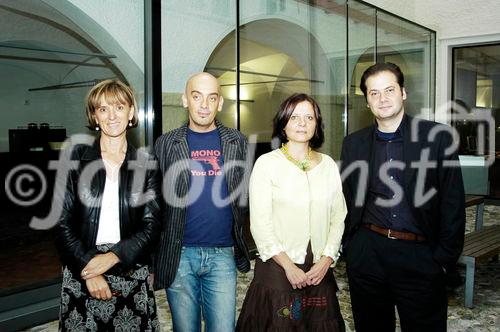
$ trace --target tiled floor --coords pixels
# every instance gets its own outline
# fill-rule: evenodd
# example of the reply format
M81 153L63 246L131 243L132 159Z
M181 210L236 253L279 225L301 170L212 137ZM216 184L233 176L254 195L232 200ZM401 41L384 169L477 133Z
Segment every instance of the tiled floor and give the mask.
M477 266L474 302L476 306L472 309L463 307L463 300L464 290L462 286L449 295L448 326L448 331L487 332L500 332L500 261L491 261ZM337 268L336 275L340 290L338 294L342 313L346 322L347 331L353 331L354 329L350 307L350 301L344 266L341 262ZM170 317L164 291L158 291L156 295L158 308L163 332L172 330ZM236 310L239 311L247 288L253 276L252 271L244 275L239 273L238 282L238 301ZM500 207L492 206L486 206L485 213L485 225L500 224ZM29 331L57 331L57 320L28 330ZM473 226L474 209L470 207L467 211L467 231L471 231ZM460 273L464 275L464 268L460 266Z

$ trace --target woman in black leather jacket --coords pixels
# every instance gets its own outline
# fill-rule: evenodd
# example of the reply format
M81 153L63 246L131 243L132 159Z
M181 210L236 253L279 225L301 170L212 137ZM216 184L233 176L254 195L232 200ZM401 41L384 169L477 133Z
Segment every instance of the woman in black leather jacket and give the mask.
M161 179L154 157L128 143L126 137L127 129L137 126L136 102L131 89L120 81L106 80L96 85L87 96L87 115L90 127L102 134L91 144L74 144L65 150L71 157L68 178L61 179L56 194L62 205L62 212L56 228L56 242L63 265L63 276L60 315L60 330L99 330L148 331L159 330L154 294L149 278L150 258L160 233L161 207Z

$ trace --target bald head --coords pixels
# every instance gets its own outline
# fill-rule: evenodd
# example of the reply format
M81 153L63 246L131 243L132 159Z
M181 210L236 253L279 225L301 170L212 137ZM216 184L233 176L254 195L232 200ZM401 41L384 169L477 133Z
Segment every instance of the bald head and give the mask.
M188 94L192 89L193 85L198 86L198 85L205 86L215 87L216 92L220 95L220 86L218 80L214 76L209 73L205 72L199 72L194 74L187 80L185 89L185 93Z
M215 120L216 113L222 111L223 98L220 94L220 86L217 79L211 74L205 72L201 72L193 75L189 78L186 84L185 92L182 98L184 107L188 108L189 118L189 127L193 130L199 132L204 132L216 129Z

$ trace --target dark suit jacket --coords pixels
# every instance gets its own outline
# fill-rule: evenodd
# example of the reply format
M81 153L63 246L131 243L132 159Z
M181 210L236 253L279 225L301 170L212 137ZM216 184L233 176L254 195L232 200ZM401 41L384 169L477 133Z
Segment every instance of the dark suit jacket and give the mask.
M167 203L163 216L163 225L159 245L154 260L155 288L168 288L174 279L179 265L186 216L187 196L190 181L189 150L187 139L187 123L181 127L173 130L159 137L155 145L155 151L163 176L163 192ZM243 272L249 271L250 267L248 252L243 236L243 225L248 209L248 173L243 167L231 167L225 170L225 175L229 193L233 194L242 189L243 199L239 196L232 200L233 223L234 255L237 268ZM222 151L225 167L234 161L246 162L247 148L247 139L236 129L228 128L216 121L221 140Z
M446 149L454 143L447 126L433 122L414 118L405 115L402 121L403 131L404 192L407 196L413 213L417 220L419 227L432 245L434 253L434 258L439 264L447 269L454 265L462 251L465 228L465 198L460 166L446 166L450 161L458 164L457 148L449 154ZM375 124L351 134L344 139L341 157L341 170L343 181L343 189L347 205L348 212L343 242L345 250L349 250L349 240L361 225L369 184L369 178L379 170L373 169L373 147ZM427 154L429 162L435 164L424 173L414 167L410 167L413 163L425 160ZM418 194L420 189L420 196L432 189L436 190L434 194L422 204ZM366 164L365 174L353 165L357 163ZM355 171L347 173L352 166Z

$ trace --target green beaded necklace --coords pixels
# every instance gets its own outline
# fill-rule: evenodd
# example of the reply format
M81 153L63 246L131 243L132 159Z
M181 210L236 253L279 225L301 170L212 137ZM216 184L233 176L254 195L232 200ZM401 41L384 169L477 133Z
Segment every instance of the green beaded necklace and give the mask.
M303 171L307 171L307 170L310 166L310 161L312 153L312 150L309 146L308 151L308 153L305 159L301 160L302 161L297 160L291 156L286 145L287 144L282 143L280 150L281 150L287 159L293 163Z

